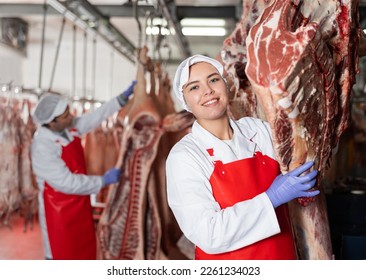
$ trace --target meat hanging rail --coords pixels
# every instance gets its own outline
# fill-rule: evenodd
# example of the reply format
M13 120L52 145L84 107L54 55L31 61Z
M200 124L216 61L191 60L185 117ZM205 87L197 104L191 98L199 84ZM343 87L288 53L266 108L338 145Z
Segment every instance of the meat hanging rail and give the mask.
M230 105L230 112L235 119L247 115L261 117L270 122L277 159L284 174L309 160L315 160L315 168L319 169L318 185L322 193L313 202L303 199L289 203L292 224L299 259L332 259L332 249L324 193L321 188L321 183L324 173L331 163L332 151L337 145L342 134L348 126L351 92L358 69L358 51L361 32L358 20L358 1L324 0L261 0L251 1L243 0L243 15L234 32L225 40L222 52L222 59L230 78L234 81L235 93Z

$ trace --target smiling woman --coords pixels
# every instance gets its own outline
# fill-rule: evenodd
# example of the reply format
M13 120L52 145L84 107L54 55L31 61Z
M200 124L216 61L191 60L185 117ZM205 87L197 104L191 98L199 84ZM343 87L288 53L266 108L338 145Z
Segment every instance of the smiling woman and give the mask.
M189 109L196 117L199 124L204 127L210 125L211 121L217 122L220 119L227 123L227 117L226 110L228 103L228 97L226 91L226 84L216 68L211 64L203 62L200 62L190 67L190 78L183 88L183 96ZM226 138L230 137L231 131L227 129L228 135L223 137Z
M296 255L288 215L287 202L300 196L316 196L320 191L307 192L315 183L316 171L302 176L314 163L307 163L285 176L281 175L275 157L269 125L258 119L246 117L236 121L230 119L227 112L228 100L228 87L223 77L223 67L217 60L201 55L195 55L184 60L178 67L174 81L174 90L183 107L192 112L196 119L191 132L181 139L170 151L166 165L168 202L184 235L196 246L195 259L295 259Z

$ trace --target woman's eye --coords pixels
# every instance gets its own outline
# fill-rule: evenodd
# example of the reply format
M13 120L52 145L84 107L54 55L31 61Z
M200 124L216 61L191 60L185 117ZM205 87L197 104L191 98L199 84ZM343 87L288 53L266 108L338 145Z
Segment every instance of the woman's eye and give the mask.
M209 81L212 83L216 82L220 79L218 78L213 78Z
M198 89L198 86L194 85L195 86L191 86L189 89L189 91L192 91Z

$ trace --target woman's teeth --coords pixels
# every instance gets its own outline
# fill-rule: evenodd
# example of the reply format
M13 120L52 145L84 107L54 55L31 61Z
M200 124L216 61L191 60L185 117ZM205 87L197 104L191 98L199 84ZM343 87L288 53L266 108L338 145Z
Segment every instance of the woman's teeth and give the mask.
M209 101L204 103L203 106L211 105L212 104L218 102L218 99L213 99Z

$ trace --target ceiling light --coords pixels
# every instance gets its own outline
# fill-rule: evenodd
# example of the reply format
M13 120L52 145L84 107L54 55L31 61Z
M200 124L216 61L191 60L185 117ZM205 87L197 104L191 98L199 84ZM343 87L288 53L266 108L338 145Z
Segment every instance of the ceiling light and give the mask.
M170 33L168 29L164 27L158 28L160 27L155 26L153 27L146 27L146 31L145 31L147 35L160 35L158 34L165 35L170 35Z
M225 20L223 19L213 19L195 18L185 18L180 21L180 22L182 26L195 26L214 27L221 27L225 26Z
M158 18L153 18L152 21L152 25L156 26L157 25L163 26L167 26L167 22L165 18L156 17Z
M182 29L182 33L186 36L225 36L226 34L226 29L221 27L183 27Z

